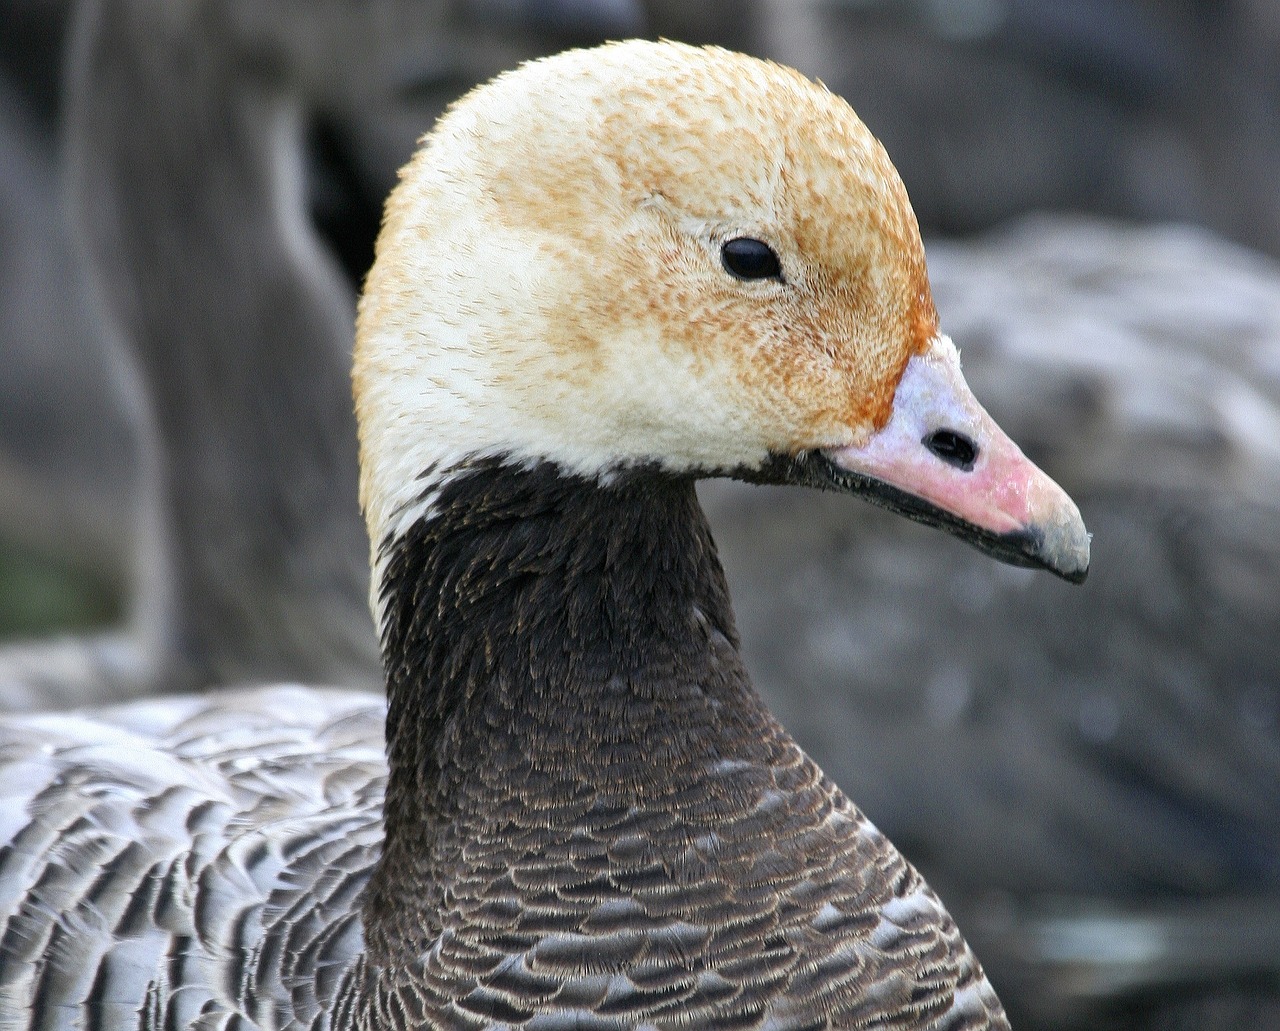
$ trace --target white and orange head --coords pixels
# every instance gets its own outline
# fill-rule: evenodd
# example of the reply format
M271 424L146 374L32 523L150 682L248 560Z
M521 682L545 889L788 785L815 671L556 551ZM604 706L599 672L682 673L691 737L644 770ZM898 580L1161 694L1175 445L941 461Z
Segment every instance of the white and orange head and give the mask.
M966 390L951 341L939 333L918 227L903 186L883 149L844 101L790 69L729 52L667 43L631 42L567 53L526 65L467 95L445 115L405 170L391 198L358 318L354 379L361 436L362 498L374 544L402 531L429 506L431 476L478 456L557 463L568 472L606 477L630 465L655 465L679 472L791 479L856 490L916 517L943 524L1008 559L1045 565L1075 580L1087 569L1088 542L1074 504L1009 442Z

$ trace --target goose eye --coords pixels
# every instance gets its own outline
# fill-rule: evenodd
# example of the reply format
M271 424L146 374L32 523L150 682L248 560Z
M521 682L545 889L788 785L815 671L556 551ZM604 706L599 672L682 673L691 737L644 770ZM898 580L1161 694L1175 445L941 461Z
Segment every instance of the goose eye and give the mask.
M758 239L743 237L729 240L722 247L722 262L726 271L738 278L746 280L773 278L781 279L781 267L777 255L769 245Z

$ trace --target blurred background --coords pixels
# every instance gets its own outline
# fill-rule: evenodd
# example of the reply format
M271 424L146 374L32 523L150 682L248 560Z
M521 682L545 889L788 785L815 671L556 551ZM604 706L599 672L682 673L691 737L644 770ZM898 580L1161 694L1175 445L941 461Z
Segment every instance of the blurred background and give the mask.
M968 381L1007 431L1076 498L1094 535L1093 572L1083 589L996 564L949 539L844 498L713 483L703 493L733 585L749 662L761 689L808 750L928 876L958 918L1020 1028L1280 1029L1280 60L1280 2L1266 0L431 0L0 0L0 710L61 707L270 678L380 686L366 595L366 545L355 502L355 450L347 371L354 300L394 173L443 106L471 85L532 55L638 34L721 44L792 64L845 96L886 146L905 180L924 230L942 323L962 348Z

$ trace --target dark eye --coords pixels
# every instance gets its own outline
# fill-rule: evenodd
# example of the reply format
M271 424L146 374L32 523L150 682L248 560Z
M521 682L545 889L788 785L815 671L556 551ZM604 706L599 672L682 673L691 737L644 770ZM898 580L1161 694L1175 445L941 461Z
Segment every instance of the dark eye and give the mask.
M722 262L726 270L735 277L746 280L774 278L781 279L781 267L778 257L771 247L762 241L752 238L743 237L729 240L722 247Z

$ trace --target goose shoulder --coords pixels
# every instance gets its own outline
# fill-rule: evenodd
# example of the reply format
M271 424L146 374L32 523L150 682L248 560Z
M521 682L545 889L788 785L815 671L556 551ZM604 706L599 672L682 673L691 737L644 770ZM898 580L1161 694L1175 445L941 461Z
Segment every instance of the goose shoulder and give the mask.
M380 805L385 777L381 700L359 692L280 686L227 692L217 697L171 697L82 712L6 717L0 728L0 963L3 1027L74 1026L88 1012L99 1027L189 1026L199 1014L219 1022L239 1016L253 1026L276 1027L285 1003L299 1020L322 1014L338 973L360 950L360 919L353 903L378 853Z

